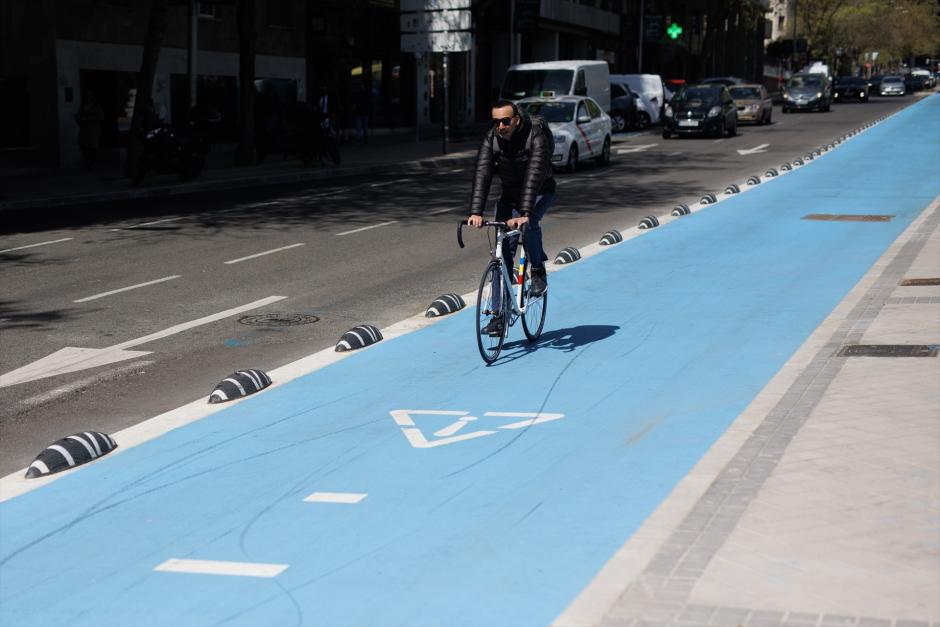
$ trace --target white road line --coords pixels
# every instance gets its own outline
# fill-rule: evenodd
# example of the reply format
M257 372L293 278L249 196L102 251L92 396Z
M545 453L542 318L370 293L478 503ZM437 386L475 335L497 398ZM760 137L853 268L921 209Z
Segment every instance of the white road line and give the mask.
M110 348L116 350L123 350L169 336L199 326L220 320L247 311L269 305L287 298L286 296L271 296L234 308L184 323L179 324L157 332L118 344Z
M395 220L359 228L348 231L342 232L337 234L337 236L342 236L360 232L389 225L394 224L398 222L397 220Z
M223 262L226 264L233 264L282 251L306 245L303 243L298 243L266 251L243 257Z
M370 187L379 187L389 185L396 183L409 182L413 180L412 178L405 178L403 179L399 179L383 182L370 184Z
M273 564L204 560L180 559L172 558L155 567L154 571L166 572L236 576L273 578L288 568L287 564Z
M344 504L354 504L358 503L368 496L366 493L351 493L329 492L314 492L304 499L305 502L335 503Z
M65 238L32 244L8 249L0 250L0 253L4 253L36 247L48 245L72 240L74 238L68 237L70 238Z
M75 303L81 303L123 292L180 278L181 275L172 275L163 278L114 290L72 301Z
M445 208L443 209L437 210L430 213L426 215L435 215L443 213L452 212L456 210L456 208Z
M462 172L466 169L464 168L454 168L456 169L449 170L448 173L452 174L453 173L457 173Z
M174 218L170 218L152 221L129 226L125 227L117 228L113 228L109 230L113 232L116 231L127 230L147 226L168 222L179 220L179 216Z
M680 151L675 151L670 153L669 152L668 156L676 156L682 154L682 152Z

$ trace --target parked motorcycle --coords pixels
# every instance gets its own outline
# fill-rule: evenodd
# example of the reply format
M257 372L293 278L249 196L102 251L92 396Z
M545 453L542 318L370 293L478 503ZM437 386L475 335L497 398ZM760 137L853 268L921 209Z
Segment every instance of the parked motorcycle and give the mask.
M210 126L221 119L218 111L205 107L197 106L191 110L188 122L184 125L176 128L163 124L141 132L142 147L133 179L134 185L139 185L149 171L167 174L178 174L185 180L194 179L201 173L211 146L209 134Z

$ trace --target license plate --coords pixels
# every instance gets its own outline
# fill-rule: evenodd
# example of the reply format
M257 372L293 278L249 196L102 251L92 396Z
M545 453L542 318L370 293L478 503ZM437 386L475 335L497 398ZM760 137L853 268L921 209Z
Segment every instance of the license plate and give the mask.
M700 123L696 120L679 120L678 123L679 126L688 127L697 127Z

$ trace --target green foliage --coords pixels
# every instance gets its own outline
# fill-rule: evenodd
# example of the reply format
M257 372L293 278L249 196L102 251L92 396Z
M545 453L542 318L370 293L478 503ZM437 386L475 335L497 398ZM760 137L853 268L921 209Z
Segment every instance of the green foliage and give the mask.
M892 65L916 55L940 55L940 20L938 16L936 0L798 0L798 29L809 40L811 58L834 59L837 48L843 50L842 62L862 62L865 53L878 51L878 65Z

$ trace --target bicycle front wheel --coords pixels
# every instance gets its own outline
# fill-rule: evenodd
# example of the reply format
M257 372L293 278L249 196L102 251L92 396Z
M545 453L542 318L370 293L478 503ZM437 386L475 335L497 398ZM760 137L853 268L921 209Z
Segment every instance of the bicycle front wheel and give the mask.
M530 276L531 269L527 258L523 270L523 279L522 292L524 301L525 311L522 317L523 329L527 339L530 341L536 341L540 336L543 329L547 308L547 300L548 292L546 291L536 298L529 298Z
M510 304L508 290L501 279L499 262L493 261L488 266L481 279L477 300L476 333L478 347L482 358L488 364L494 363L502 349L508 328Z

